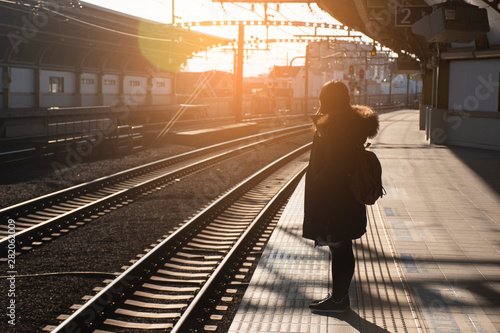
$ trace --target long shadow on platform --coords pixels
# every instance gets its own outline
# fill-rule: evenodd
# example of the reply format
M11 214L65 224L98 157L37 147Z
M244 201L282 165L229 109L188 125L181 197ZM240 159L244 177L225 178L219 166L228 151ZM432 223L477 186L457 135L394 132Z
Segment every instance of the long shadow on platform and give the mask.
M479 176L487 184L497 193L500 194L500 178L497 173L500 169L500 151L496 151L476 148L460 147L453 146L449 147L450 151Z
M344 321L352 327L360 332L371 333L392 333L387 330L367 320L351 309L345 313L329 314L322 315L325 316L335 318L339 320Z
M493 308L498 308L500 305L500 292L491 287L488 283L500 283L500 278L492 279L490 275L489 280L484 279L470 278L466 276L454 278L455 287L467 289L476 296L485 300L484 305ZM419 258L411 258L411 264L421 267L432 264L441 265L449 264L462 266L466 271L468 266L481 265L485 265L493 267L500 267L500 261L493 259L478 260L478 259L471 260L467 258L460 259L445 257L423 257ZM442 285L442 289L451 286L439 276L434 279L430 278L419 280L417 275L407 281L408 285L412 290L423 289L432 291L436 284ZM367 246L360 242L356 242L355 246L358 250L366 253L378 258L384 258L387 254L379 251L378 249ZM328 250L320 247L314 250L318 252L318 258L301 258L304 260L328 260ZM278 225L277 228L290 235L297 238L298 243L309 243L303 238L298 236L290 230L284 229ZM466 308L474 306L462 301L448 299L446 302L461 306ZM286 281L287 277L280 274L280 272L269 267L273 274L277 277L276 281ZM405 266L407 259L399 257L400 262ZM445 297L437 295L433 298L438 299ZM379 300L383 305L387 305L384 300ZM358 260L355 265L359 265L362 263ZM400 288L400 284L396 283L395 287ZM307 299L306 295L302 294L303 299ZM268 245L269 249L273 249L272 245ZM324 259L321 259L320 253L322 253ZM329 270L324 272L329 275ZM273 285L270 283L271 289Z
M428 318L432 324L434 320L446 319L450 321L445 323L447 328L454 328L458 327L453 313L466 313L474 316L483 311L490 312L497 311L500 306L500 293L492 287L500 282L500 278L478 278L461 275L452 281L444 279L440 276L422 279L418 275L412 274L406 278L407 288L419 302L419 318ZM312 300L305 290L306 285L328 289L328 285L314 285L307 277L300 274L296 276L290 276L290 271L282 271L283 266L271 264L279 258L290 258L295 256L297 260L320 261L328 260L327 251L323 248L315 249L314 254L298 256L294 248L277 250L275 244L267 244L267 250L273 255L270 264L260 266L274 277L258 287L264 289L269 293L273 293L282 301L277 304L273 303L269 305L251 301L245 304L245 311L265 311L264 307L271 307L273 313L280 307L280 313L307 312L308 303ZM347 324L355 331L367 333L389 333L387 329L380 326L380 322L372 322L351 310L342 314L325 314L320 316L334 318ZM500 262L493 258L489 260L471 260L467 258L462 259L443 257L423 257L413 259L413 264L419 267L434 263L438 265L449 264L462 266L465 271L472 265L486 265L497 268ZM357 287L357 275L349 293L355 299L373 299L372 304L380 309L385 309L389 312L393 309L397 309L401 305L390 298L377 296ZM298 246L313 246L304 243L308 242L300 236L300 226L285 228L278 225L276 228L296 239ZM356 243L358 250L377 258L384 258L388 255L376 247L367 246L362 243ZM405 291L401 283L396 283L391 286L400 293ZM457 293L464 295L471 293L475 299L456 297ZM287 299L289 292L296 295L292 300ZM404 267L405 263L405 258L399 258ZM486 319L485 324L490 324ZM391 262L393 257L388 258ZM363 263L358 261L358 265ZM440 320L438 324L443 324ZM326 269L325 274L329 273Z

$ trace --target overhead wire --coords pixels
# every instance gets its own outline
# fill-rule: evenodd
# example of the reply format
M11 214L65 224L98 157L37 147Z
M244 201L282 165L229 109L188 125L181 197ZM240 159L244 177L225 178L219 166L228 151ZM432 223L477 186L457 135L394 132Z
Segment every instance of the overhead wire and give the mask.
M314 10L312 9L311 4L306 5L308 6L308 9L313 16L317 18L316 19L320 20L321 22L323 19L324 18L320 18Z
M252 12L263 20L265 20L265 17L256 13L250 9L237 4L233 3L233 5L241 8ZM279 26L276 25L276 26L273 25L272 27L274 27L283 32L289 35L293 36L294 35L289 32L284 30ZM269 27L271 27L272 26L270 24Z
M268 26L270 27L274 27L286 34L291 36L294 37L295 37L293 34L285 30L279 26L277 25ZM254 12L250 9L237 4L233 4L233 5L249 11L252 11L256 15L262 19L265 20L265 18L257 13ZM277 45L273 45L274 47L281 48L288 51L290 50L285 47L285 46L280 44L280 43L275 44ZM278 13L284 17L286 21L291 21L281 13L280 12L272 8L270 9ZM286 60L286 58L282 58L281 60ZM266 53L270 53L267 49ZM276 59L276 57L273 58ZM282 38L277 38L280 39Z
M273 9L272 10L280 14L285 20L290 21L292 21L286 16L285 16L281 10ZM312 36L309 31L307 31L299 27L295 27L301 31L306 35L310 35ZM278 45L278 47L280 47L288 51L290 49L288 49L283 45ZM287 6L284 7L291 11L289 7ZM298 21L300 21L303 19L297 16L299 18ZM288 66L288 62L287 60L287 64ZM282 59L280 60L285 60L283 59ZM292 12L293 14L293 11ZM294 14L295 16L295 13Z
M22 3L23 5L28 7L31 10L36 9L40 10L41 9L63 18L77 22L98 29L122 35L130 37L161 42L179 42L196 47L204 47L204 45L191 42L184 39L180 40L176 39L169 39L153 37L130 33L123 31L107 27L97 24L80 19L67 14L62 13L43 6L37 5L31 5ZM28 13L28 9L27 11L26 8L20 9L13 8L8 6L2 6L0 3L0 7L12 9L23 12ZM13 4L12 1L4 0L0 0L0 2L6 3ZM161 25L161 23L152 22L155 24ZM45 2L41 2L42 4Z
M285 20L290 21L292 21L286 17L281 11L280 9L279 11L276 9L270 9L276 12L282 16ZM307 35L309 35L309 32L300 27L295 27ZM299 22L301 19L302 18L299 18ZM285 8L289 9L288 7Z
M288 21L292 21L287 15L286 17L282 10L279 10L271 8L271 9L281 15L284 19ZM298 29L306 35L308 35L312 36L309 31L306 30L300 27L296 27L294 28ZM290 47L289 49L288 45L282 45L278 44L277 47L280 47L288 51L290 51ZM285 5L286 6L280 6L280 9L284 8L283 7L287 9L293 13L293 12L289 7ZM297 21L301 21L304 19L302 18L297 16ZM286 60L286 58L282 58L281 60ZM291 34L294 38L296 36L292 34ZM296 48L295 50L292 51L296 51Z
M265 17L264 17L252 9L238 4L232 3L231 5L240 9L251 12L258 17L263 20L265 20ZM254 27L268 28L272 26L276 28L282 32L288 35L293 36L293 34L283 29L282 27L275 25L266 26L262 25L258 25L256 26L251 26ZM290 51L278 42L275 46L275 47L285 49L286 51ZM286 57L281 59L274 56L273 58L274 60L278 60L285 61ZM268 56L270 55L270 51L268 50L264 50ZM263 51L261 50L247 50L251 52L256 51ZM279 39L286 39L284 38L276 38ZM262 40L258 42L265 42ZM251 64L247 64L250 65L251 67ZM216 50L211 50L214 51Z
M167 42L171 42L175 40L170 39L166 39L153 37L143 36L126 32L103 26L80 19L54 10L44 6L36 5L22 4L30 10L36 9L39 10L43 10L64 18L70 20L99 29L131 37L138 38ZM0 5L2 7L24 12L29 14L29 11L25 8L21 9L21 8L18 9L7 6ZM0 0L0 2L5 3L13 3L10 1L4 0ZM41 2L42 5L44 2Z

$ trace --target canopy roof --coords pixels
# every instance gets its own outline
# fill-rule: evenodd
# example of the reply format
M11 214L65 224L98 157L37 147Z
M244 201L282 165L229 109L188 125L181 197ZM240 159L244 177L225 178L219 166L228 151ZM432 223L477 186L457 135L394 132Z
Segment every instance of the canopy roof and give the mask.
M176 71L178 67L195 53L206 50L211 47L228 43L227 39L142 19L86 3L66 0L36 1L20 1L0 0L0 65L16 65L38 67L91 69L101 71L135 71L142 72L146 69L169 71Z
M413 34L410 27L400 27L395 25L395 19L396 7L400 5L400 1L394 0L317 0L318 5L336 19L349 27L361 32L398 53L406 52L417 56L420 60L424 61L429 60L432 56L437 54L436 45L431 43L427 43L423 37ZM482 41L481 47L486 48L495 48L500 47L500 11L499 7L500 1L496 0L472 0L468 3L487 9L490 27L490 31L487 35L486 39ZM405 0L405 6L429 6L442 3L442 0ZM447 49L468 47L466 45L439 45ZM474 47L474 45L469 45L469 47Z

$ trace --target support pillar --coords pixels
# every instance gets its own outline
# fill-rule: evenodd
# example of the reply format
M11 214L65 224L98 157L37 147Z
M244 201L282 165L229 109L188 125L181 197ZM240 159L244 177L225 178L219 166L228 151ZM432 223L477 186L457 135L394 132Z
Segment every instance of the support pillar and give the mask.
M433 76L432 72L428 71L425 71L422 75L423 84L422 91L422 104L429 105L433 104L432 103L432 82Z
M146 85L146 105L153 105L153 91L154 87L153 86L154 82L154 78L152 76L148 76Z
M389 92L388 103L389 105L392 104L392 88L393 76L392 72L390 73L389 74Z
M83 106L82 86L82 82L81 84L82 78L82 73L79 69L75 74L75 106Z
M432 143L442 144L446 142L447 134L447 124L446 120L447 116L449 93L449 62L440 61L438 65L434 70L433 81L433 100L432 107L427 109L426 138Z
M118 104L124 105L126 104L125 101L126 100L125 96L125 92L124 88L125 84L125 74L122 72L119 76L119 93L118 91L120 98L119 96L119 100Z
M367 53L365 53L365 63L364 70L365 72L362 80L363 80L364 99L363 105L368 105L368 85L367 81L368 73L368 60Z
M41 69L39 68L35 68L34 71L34 108L38 108L42 106L42 102L41 83Z
M410 105L409 98L409 92L410 78L410 74L407 74L406 79L407 83L406 81L406 108L409 108L409 103Z
M238 32L238 41L237 62L237 66L235 74L235 80L234 101L234 105L235 121L240 122L242 118L242 113L243 91L243 67L244 61L244 25L240 21Z
M172 76L171 78L170 93L171 97L168 103L173 104L175 104L174 105L178 103L177 100L177 71L175 71Z
M310 58L309 53L306 49L305 67L305 71L304 98L304 114L306 118L308 115L308 109L309 89L309 60Z
M96 104L102 106L100 105L104 105L104 91L103 87L104 85L103 78L103 74L104 73L100 72L98 73L97 74L97 99Z
M448 109L449 87L449 62L440 62L439 66L437 69L437 74L436 107L439 109Z
M427 109L432 106L433 86L433 72L428 70L427 70L422 73L422 98L420 108L420 115L419 130L426 130L427 118Z
M3 67L2 68L2 102L3 100L2 107L6 109L11 107L10 84L11 86L11 75L10 68L5 66Z

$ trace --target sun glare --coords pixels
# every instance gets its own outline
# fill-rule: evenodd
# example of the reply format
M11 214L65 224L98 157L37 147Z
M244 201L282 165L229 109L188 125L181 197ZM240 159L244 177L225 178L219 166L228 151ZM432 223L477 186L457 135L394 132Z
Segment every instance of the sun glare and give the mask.
M296 4L269 4L266 9L263 4L227 3L218 3L211 0L191 0L187 1L175 0L146 0L139 3L135 0L88 0L87 2L147 19L169 24L172 23L172 3L174 3L174 19L177 26L229 39L232 43L228 45L216 45L208 50L194 54L183 68L189 71L204 71L213 69L232 72L233 68L234 50L238 36L238 22L245 22L245 43L244 76L255 76L262 73L266 73L275 65L284 66L290 64L291 59L305 55L306 42L292 42L299 39L311 39L303 36L312 36L316 32L320 34L332 33L334 31L321 28L321 24L339 24L331 16L321 11L316 5ZM151 47L151 41L141 39L139 43L145 57L152 62L146 50ZM291 25L291 21L312 22L309 27L295 27ZM160 64L163 69L168 69L172 64L170 59L163 59ZM269 22L280 21L267 27L264 22L266 17ZM140 24L138 34L144 33L144 25ZM208 21L209 25L199 24ZM294 65L301 65L298 60Z

